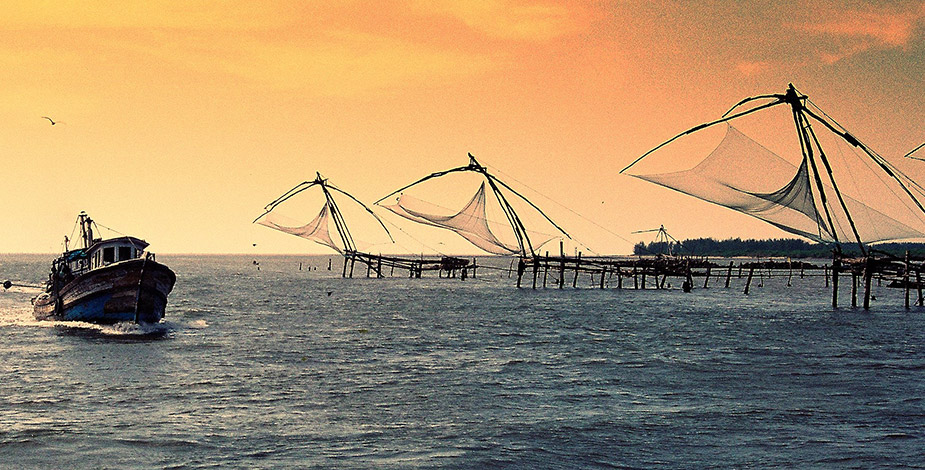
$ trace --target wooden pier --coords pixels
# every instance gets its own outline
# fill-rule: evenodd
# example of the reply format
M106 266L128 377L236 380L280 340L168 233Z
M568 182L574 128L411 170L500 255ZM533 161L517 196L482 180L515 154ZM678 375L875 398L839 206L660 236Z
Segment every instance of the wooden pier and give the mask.
M379 277L394 276L396 268L401 272L407 272L409 278L421 278L423 273L427 271L436 271L439 277L466 279L470 277L475 278L476 274L477 264L474 258L470 261L469 259L449 256L443 256L439 258L419 258L379 255L355 251L347 251L343 253L344 261L342 277L353 279L357 262L366 266L366 277Z
M658 256L648 257L608 257L558 256L542 255L520 258L511 263L510 276L516 275L516 287L521 288L552 288L579 287L629 289L652 289L659 290L679 287L686 292L698 288L720 287L729 289L735 283L747 296L754 287L763 287L766 279L786 279L786 286L791 287L795 280L812 279L831 291L833 309L839 307L839 292L846 277L851 286L850 306L870 309L874 285L903 290L904 306L925 306L924 294L925 258L908 256L900 257L873 251L864 257L848 257L836 251L830 264L823 264L788 260L724 260L718 263L703 257Z

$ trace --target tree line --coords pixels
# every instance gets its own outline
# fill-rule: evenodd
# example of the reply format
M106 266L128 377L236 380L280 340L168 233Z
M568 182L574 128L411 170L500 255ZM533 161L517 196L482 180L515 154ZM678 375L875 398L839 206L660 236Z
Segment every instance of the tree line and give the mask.
M710 238L684 239L679 242L639 242L634 246L633 255L646 255L669 254L685 256L706 256L729 257L740 256L763 257L820 258L830 258L835 245L810 242L799 239L786 238L766 239L746 239L736 238L721 240ZM925 243L886 243L875 245L874 249L900 256L908 250L912 255L925 256ZM860 255L860 250L856 244L841 244L842 253Z

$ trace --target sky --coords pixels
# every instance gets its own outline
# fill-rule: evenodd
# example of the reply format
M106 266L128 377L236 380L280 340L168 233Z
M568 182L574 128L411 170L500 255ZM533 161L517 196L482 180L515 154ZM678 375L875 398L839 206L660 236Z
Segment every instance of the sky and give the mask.
M760 238L788 236L761 221L650 184L618 172L642 153L683 130L717 117L745 96L783 92L790 82L882 156L898 159L924 141L925 1L746 1L599 1L586 0L380 1L205 1L150 2L4 1L0 9L0 208L6 222L0 234L0 252L58 253L79 211L87 211L100 225L147 240L158 253L329 253L328 248L251 223L267 203L317 172L367 204L431 172L467 164L469 152L524 191L553 217L569 221L572 234L597 253L630 253L634 242L655 240L653 234L631 233L664 225L674 238ZM389 222L429 244L446 243L449 250L477 253L452 233L427 232L393 217Z

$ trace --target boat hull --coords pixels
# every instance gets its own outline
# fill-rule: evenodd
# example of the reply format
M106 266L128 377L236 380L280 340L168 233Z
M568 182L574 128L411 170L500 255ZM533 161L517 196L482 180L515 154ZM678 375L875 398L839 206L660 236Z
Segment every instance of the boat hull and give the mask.
M82 274L60 288L56 296L52 293L41 295L34 300L34 315L39 320L74 321L109 324L121 322L156 323L163 318L167 302L167 296L173 288L176 278L174 273L166 266L149 259L132 259L92 270Z

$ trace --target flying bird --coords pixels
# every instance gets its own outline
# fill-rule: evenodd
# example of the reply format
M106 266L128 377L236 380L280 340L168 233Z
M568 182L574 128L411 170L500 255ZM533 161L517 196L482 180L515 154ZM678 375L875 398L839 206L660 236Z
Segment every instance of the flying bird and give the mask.
M58 123L50 118L50 117L44 116L41 117L50 121L51 125L55 125Z

